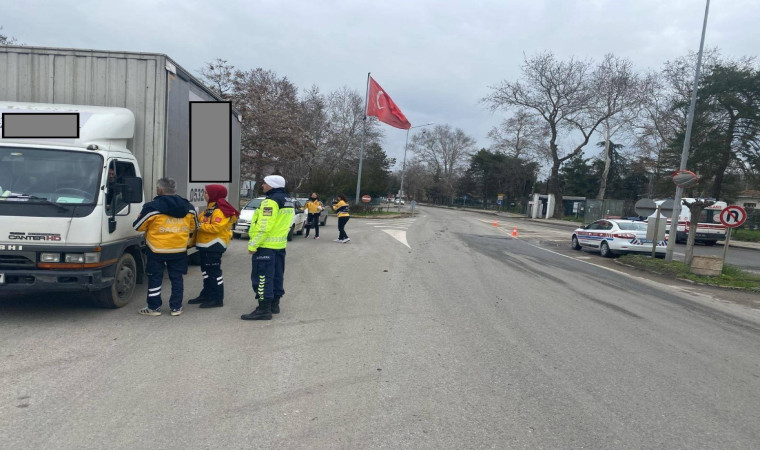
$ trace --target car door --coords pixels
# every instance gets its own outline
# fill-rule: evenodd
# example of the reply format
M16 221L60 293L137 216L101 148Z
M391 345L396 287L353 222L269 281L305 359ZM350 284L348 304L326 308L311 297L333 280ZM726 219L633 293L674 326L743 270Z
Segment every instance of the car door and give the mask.
M576 233L580 245L586 247L593 247L595 248L599 246L595 242L594 236L599 227L598 221L597 221L590 224L582 231Z

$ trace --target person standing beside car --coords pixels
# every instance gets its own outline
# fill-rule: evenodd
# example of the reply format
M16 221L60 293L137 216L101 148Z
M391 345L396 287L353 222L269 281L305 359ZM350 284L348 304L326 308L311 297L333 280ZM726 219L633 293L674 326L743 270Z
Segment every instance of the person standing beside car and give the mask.
M226 200L227 188L218 184L210 184L205 186L203 196L207 203L207 208L199 219L200 224L196 234L196 246L200 255L203 280L203 287L200 294L195 298L188 301L188 304L200 304L200 308L207 308L222 307L224 296L223 276L221 268L221 259L232 236L232 229L240 213Z
M252 255L252 271L251 278L253 288L258 300L258 306L253 312L240 316L244 320L272 320L272 315L280 312L280 300L284 293L284 273L287 239L295 212L293 206L286 206L288 196L285 190L285 181L283 177L278 175L271 175L264 178L262 187L266 196L259 207L254 213L249 231L248 253Z
M179 316L182 312L183 290L183 275L187 273L188 264L187 249L191 234L197 229L197 215L194 207L189 201L175 194L176 182L169 178L162 178L157 181L157 195L151 202L145 203L138 217L133 224L134 229L145 234L147 249L146 272L148 276L147 306L138 311L139 315L160 316L162 283L164 268L167 270L171 284L171 295L169 301L172 316Z
M305 234L305 238L308 238L311 226L313 226L315 230L315 234L314 239L319 239L319 223L321 214L324 208L322 202L318 199L318 195L316 193L312 193L309 199L304 206L308 214Z
M345 226L350 217L349 209L349 205L346 198L342 193L338 197L338 202L334 201L332 207L337 214L338 220L339 237L334 242L348 243L350 239L345 231Z

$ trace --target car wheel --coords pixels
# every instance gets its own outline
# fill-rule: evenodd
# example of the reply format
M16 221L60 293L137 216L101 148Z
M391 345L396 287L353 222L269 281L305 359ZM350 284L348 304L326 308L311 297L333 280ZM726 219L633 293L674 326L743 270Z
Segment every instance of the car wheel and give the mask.
M287 241L292 241L294 232L294 229L295 225L292 225L289 230L288 234L287 235Z
M326 226L327 218L326 216L325 218L321 223L320 221L320 226Z
M125 253L117 260L113 285L109 287L93 294L93 300L96 306L103 308L119 308L125 305L130 301L135 288L137 277L137 266L134 257L129 253Z
M581 246L578 241L577 236L573 235L572 238L571 248L574 250L581 250Z
M704 241L704 245L708 246L712 246L716 245L717 241L711 240L709 241Z
M600 246L600 254L602 257L609 258L613 256L613 254L610 249L608 244L606 242L602 242Z

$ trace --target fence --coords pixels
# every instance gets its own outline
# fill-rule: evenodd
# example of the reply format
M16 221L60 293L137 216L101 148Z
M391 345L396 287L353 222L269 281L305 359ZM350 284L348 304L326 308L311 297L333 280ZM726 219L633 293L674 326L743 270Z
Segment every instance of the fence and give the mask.
M583 215L585 224L587 224L603 218L619 218L625 216L625 201L612 199L600 200L587 199L585 202Z

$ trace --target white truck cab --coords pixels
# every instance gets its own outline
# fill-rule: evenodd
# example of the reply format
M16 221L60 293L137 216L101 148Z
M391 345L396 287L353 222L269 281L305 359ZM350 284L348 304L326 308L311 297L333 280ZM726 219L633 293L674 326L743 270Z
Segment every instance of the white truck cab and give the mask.
M144 270L144 237L131 227L140 211L144 198L140 167L126 143L134 137L135 115L126 108L12 102L0 101L0 113L20 114L78 114L78 138L0 138L0 293L59 292L90 292L98 306L119 307L130 301L136 283L142 282ZM0 136L15 135L6 128Z

